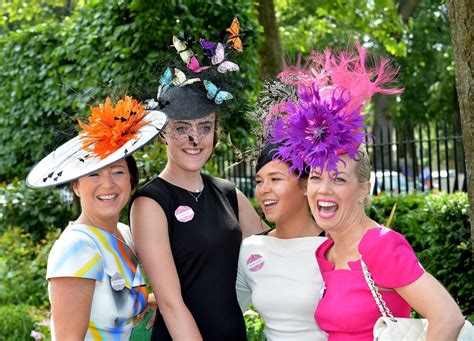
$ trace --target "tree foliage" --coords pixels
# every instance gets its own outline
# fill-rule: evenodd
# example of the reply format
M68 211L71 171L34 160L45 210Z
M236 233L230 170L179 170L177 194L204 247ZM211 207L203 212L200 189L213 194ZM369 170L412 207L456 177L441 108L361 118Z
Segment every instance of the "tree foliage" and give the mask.
M65 17L69 16L77 5L82 5L84 1L78 0L30 0L27 2L23 0L3 0L0 3L0 35L26 27L42 23L57 22L61 22Z
M316 0L277 0L277 11L280 23L280 32L286 52L291 55L300 52L306 52L312 49L323 49L327 47L345 48L349 41L356 39L380 52L396 56L406 56L406 43L404 38L407 30L397 12L396 5L393 0L360 1L354 0L338 0L334 1Z
M241 90L233 93L237 100L227 109L235 113L232 125L242 127L241 134L245 131L241 111L245 108L246 96L254 90L257 81L253 75L258 74L256 46L258 41L258 29L252 4L249 0L232 1L228 0L199 2L189 0L154 2L139 0L95 1L76 9L72 16L59 23L42 24L26 29L12 32L0 40L0 76L2 80L2 90L0 94L0 181L24 176L33 163L71 136L73 121L64 117L75 118L86 115L89 106L104 100L106 96L116 93L116 97L126 92L140 98L146 93L155 94L158 84L159 73L163 68L163 60L170 60L163 51L167 51L173 34L182 35L186 28L196 35L213 38L230 24L234 15L238 16L247 35L247 50L236 59L244 71L236 79L236 87Z
M425 0L419 4L412 18L408 21L409 33L407 41L407 57L396 59L401 67L400 78L400 83L404 86L405 90L399 105L399 112L396 118L402 120L410 118L438 120L450 117L458 111L455 84L455 71L449 24L446 4L438 0Z
M322 49L326 47L345 48L349 41L357 39L370 48L371 52L392 58L400 68L399 83L406 89L399 102L390 110L394 119L401 121L414 118L432 120L452 117L458 111L454 75L455 71L452 54L446 4L440 0L427 0L419 2L415 11L405 24L397 11L398 1L390 0L367 1L345 0L330 1L316 0L277 0L277 13L280 25L280 32L285 51L293 59L297 52L306 52L312 49Z

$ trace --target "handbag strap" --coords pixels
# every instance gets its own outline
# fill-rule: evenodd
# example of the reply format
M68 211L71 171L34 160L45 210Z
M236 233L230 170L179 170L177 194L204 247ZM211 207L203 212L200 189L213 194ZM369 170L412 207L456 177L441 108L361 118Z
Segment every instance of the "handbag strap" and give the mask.
M361 255L360 260L363 273L364 273L364 277L370 290L373 297L383 317L389 317L392 321L397 322L390 310L387 306L380 293L369 271L367 266L363 260Z

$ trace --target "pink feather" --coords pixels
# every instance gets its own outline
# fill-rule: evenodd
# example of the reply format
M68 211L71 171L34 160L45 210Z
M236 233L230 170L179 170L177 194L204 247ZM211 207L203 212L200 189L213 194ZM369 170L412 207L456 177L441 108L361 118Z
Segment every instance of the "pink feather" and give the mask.
M403 88L383 88L387 84L393 82L399 70L390 65L390 61L384 58L374 59L374 67L367 67L367 60L366 49L362 47L356 42L357 53L349 51L344 51L334 54L327 48L324 58L317 54L312 55L310 68L315 76L327 84L320 84L320 86L328 86L344 88L349 91L351 98L345 111L346 113L363 108L375 93L389 94L399 94L403 92Z

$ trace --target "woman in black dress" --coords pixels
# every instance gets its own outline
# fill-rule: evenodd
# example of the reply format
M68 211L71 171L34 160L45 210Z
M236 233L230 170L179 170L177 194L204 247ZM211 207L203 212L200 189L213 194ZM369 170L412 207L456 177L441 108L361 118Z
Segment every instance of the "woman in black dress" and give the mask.
M242 238L263 231L261 220L246 197L228 181L203 174L202 168L212 154L217 138L216 130L218 109L215 98L210 99L203 80L184 86L172 86L161 92L159 100L166 104L162 109L169 117L169 123L163 134L163 139L167 146L167 163L165 169L154 179L137 192L131 206L131 225L135 244L157 300L159 310L154 326L152 340L246 340L246 334L244 321L236 298L235 285L239 250Z

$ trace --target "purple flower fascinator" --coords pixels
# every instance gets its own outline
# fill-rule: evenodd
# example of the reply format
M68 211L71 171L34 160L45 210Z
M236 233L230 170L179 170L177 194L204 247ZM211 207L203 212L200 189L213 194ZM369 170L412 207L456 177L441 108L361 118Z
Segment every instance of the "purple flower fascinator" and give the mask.
M374 67L368 67L366 61L366 50L356 43L357 52L344 51L333 54L328 48L324 53L316 52L311 53L304 67L292 66L285 69L278 76L279 88L294 87L297 97L289 96L282 101L275 100L266 107L264 117L261 121L269 141L281 145L273 157L291 164L290 170L300 174L304 171L310 171L304 167L326 171L332 175L337 174L337 163L342 161L339 155L346 154L353 159L357 159L360 145L365 142L364 121L366 116L361 113L366 104L375 93L396 94L403 92L401 88L382 88L382 86L393 81L397 72L386 59L374 60Z

